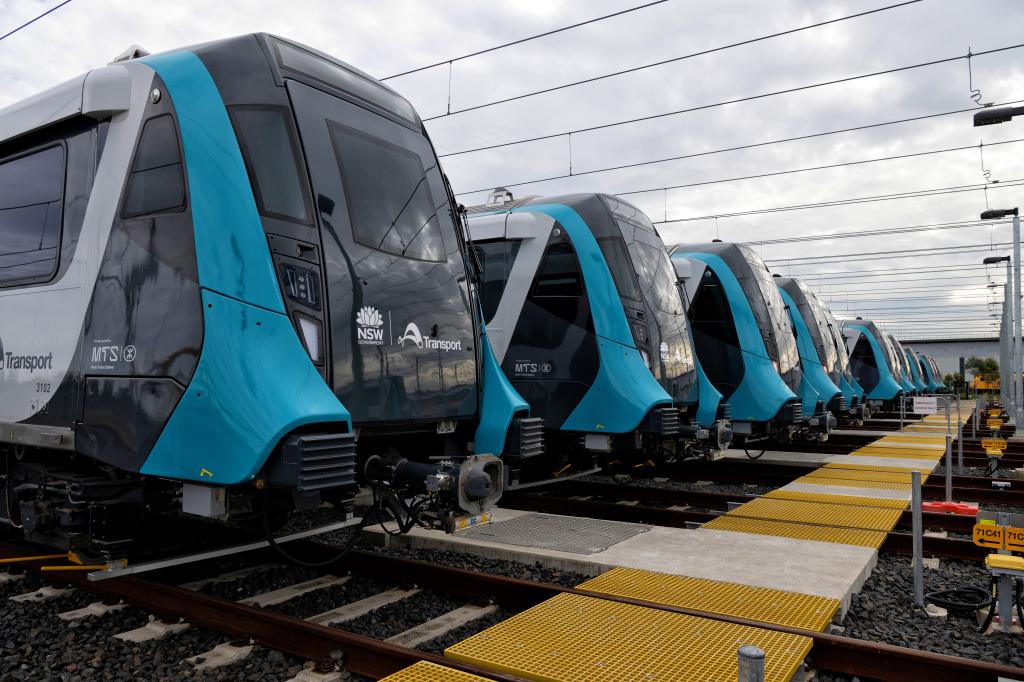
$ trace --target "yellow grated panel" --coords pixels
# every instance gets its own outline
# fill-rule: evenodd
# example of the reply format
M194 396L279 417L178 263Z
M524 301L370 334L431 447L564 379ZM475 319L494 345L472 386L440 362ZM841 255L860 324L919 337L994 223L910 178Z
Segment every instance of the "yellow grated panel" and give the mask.
M942 459L944 453L936 453L920 450L916 451L912 451L884 448L862 448L849 453L849 455L858 456L916 459L935 461Z
M758 645L766 654L765 681L782 682L790 680L812 648L811 638L734 624L573 594L561 594L446 649L445 657L539 682L608 682L628 680L715 682L737 679L737 649L746 644Z
M894 527L901 515L901 511L874 507L863 507L763 498L759 498L746 503L728 512L726 515L848 528L888 531Z
M886 538L886 532L838 528L737 517L721 516L705 524L701 528L717 530L756 534L866 547L878 549Z
M629 568L618 567L579 585L578 589L683 608L699 610L784 626L823 632L840 606L839 600L818 596L691 577L687 577Z
M910 471L891 471L878 469L860 468L852 468L829 464L805 475L805 477L818 478L830 478L841 477L845 479L874 481L910 484L912 479Z
M875 507L904 510L909 505L909 501L900 499L851 495L844 495L831 493L796 491L777 489L762 496L766 498L784 499L807 502L813 502L864 507ZM831 485L826 482L821 482L816 485Z
M944 446L944 437L940 437L915 434L896 434L898 435L885 436L875 442L896 441L907 440L908 438L916 442L920 442L923 444L940 444Z
M381 679L381 682L489 682L488 679L458 670L426 661L420 661L411 666Z
M871 466L861 463L847 463L839 461L833 461L819 468L817 471L825 471L846 470L869 471L880 473L903 473L907 474L907 483L911 481L910 473L916 470L919 471L926 477L932 470L926 466L909 466L903 467L883 465Z
M897 483L871 480L804 476L795 480L796 483L838 486L857 488L869 488L883 490L911 491L911 484L907 483Z

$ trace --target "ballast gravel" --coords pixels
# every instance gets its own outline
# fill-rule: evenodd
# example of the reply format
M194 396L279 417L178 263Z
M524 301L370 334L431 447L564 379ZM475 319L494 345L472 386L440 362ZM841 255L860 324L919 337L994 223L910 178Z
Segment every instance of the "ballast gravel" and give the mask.
M875 570L860 592L853 595L851 607L843 626L848 636L905 647L1019 667L1024 667L1024 650L1020 645L1020 636L1001 633L983 635L977 632L978 624L975 617L950 612L946 620L932 618L912 604L913 577L910 558L904 555L880 554ZM941 559L939 570L925 569L925 593L967 586L988 587L990 574L977 562Z
M206 671L197 670L183 659L208 651L227 640L222 634L195 628L162 640L137 644L114 639L112 635L144 625L149 619L148 613L129 607L101 616L72 621L60 620L56 614L96 602L96 597L80 591L73 592L66 596L38 603L13 603L8 599L45 583L31 575L22 580L2 587L0 595L0 680L74 682L145 679L160 682L186 679L191 680L266 682L288 679L302 669L304 661L259 647L246 659L228 667Z
M757 484L743 484L721 483L710 481L682 481L664 477L642 478L631 478L624 483L612 476L598 475L594 475L586 477L581 477L580 481L591 481L597 483L607 484L620 483L626 495L630 486L656 489L712 493L730 495L762 495L777 488L776 486Z

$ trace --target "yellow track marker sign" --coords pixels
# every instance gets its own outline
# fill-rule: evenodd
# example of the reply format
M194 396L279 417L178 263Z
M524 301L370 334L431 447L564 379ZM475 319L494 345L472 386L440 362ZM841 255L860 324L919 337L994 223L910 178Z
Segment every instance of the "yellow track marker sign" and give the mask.
M972 535L974 544L980 546L988 548L1000 549L1004 548L1006 527L995 525L996 524L982 522L974 526Z
M981 446L985 449L995 449L1003 451L1007 448L1007 440L996 438L991 439L981 439Z

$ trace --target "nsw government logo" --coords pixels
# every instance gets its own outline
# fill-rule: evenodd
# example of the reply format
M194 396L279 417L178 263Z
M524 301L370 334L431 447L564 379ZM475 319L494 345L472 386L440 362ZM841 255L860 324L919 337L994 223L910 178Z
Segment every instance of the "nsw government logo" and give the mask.
M383 345L383 328L384 320L379 311L375 308L371 306L363 306L358 312L356 316L357 330L357 343L360 345L375 345L379 346Z

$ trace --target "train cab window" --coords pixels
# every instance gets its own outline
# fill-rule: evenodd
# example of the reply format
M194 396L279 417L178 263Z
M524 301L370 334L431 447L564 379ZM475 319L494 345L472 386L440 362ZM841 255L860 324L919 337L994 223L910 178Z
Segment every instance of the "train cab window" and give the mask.
M296 142L283 110L274 108L237 106L231 108L230 112L244 155L261 214L309 223L309 214L306 196L300 176L299 164L296 154Z
M631 264L625 244L621 237L602 237L597 240L620 296L635 301L640 301L641 296L637 281L636 275Z
M683 314L682 300L678 292L677 281L674 268L667 254L663 249L637 240L630 246L633 250L634 260L639 270L644 276L650 287L654 305L659 309L670 314Z
M63 146L55 146L0 163L0 285L18 282L37 282L50 278L56 270L60 232L64 178L65 156Z
M566 297L577 298L582 296L583 292L582 277L574 250L570 244L564 243L558 243L549 247L544 257L535 279L532 292L532 297Z
M878 366L874 352L866 335L861 333L850 355L851 369L864 390L869 392L878 384L880 379Z
M170 115L162 115L145 122L132 165L124 200L123 217L129 218L167 211L182 209L185 203L185 193L180 148L173 120Z
M355 240L364 246L407 258L438 262L444 261L446 257L435 201L431 193L427 177L419 156L411 151L377 138L334 124L330 124L331 135L342 176ZM442 200L440 205L447 211L448 205Z
M483 268L480 295L485 320L491 320L494 316L500 303L514 261L520 246L520 240L496 241L475 243L473 247L478 255Z

